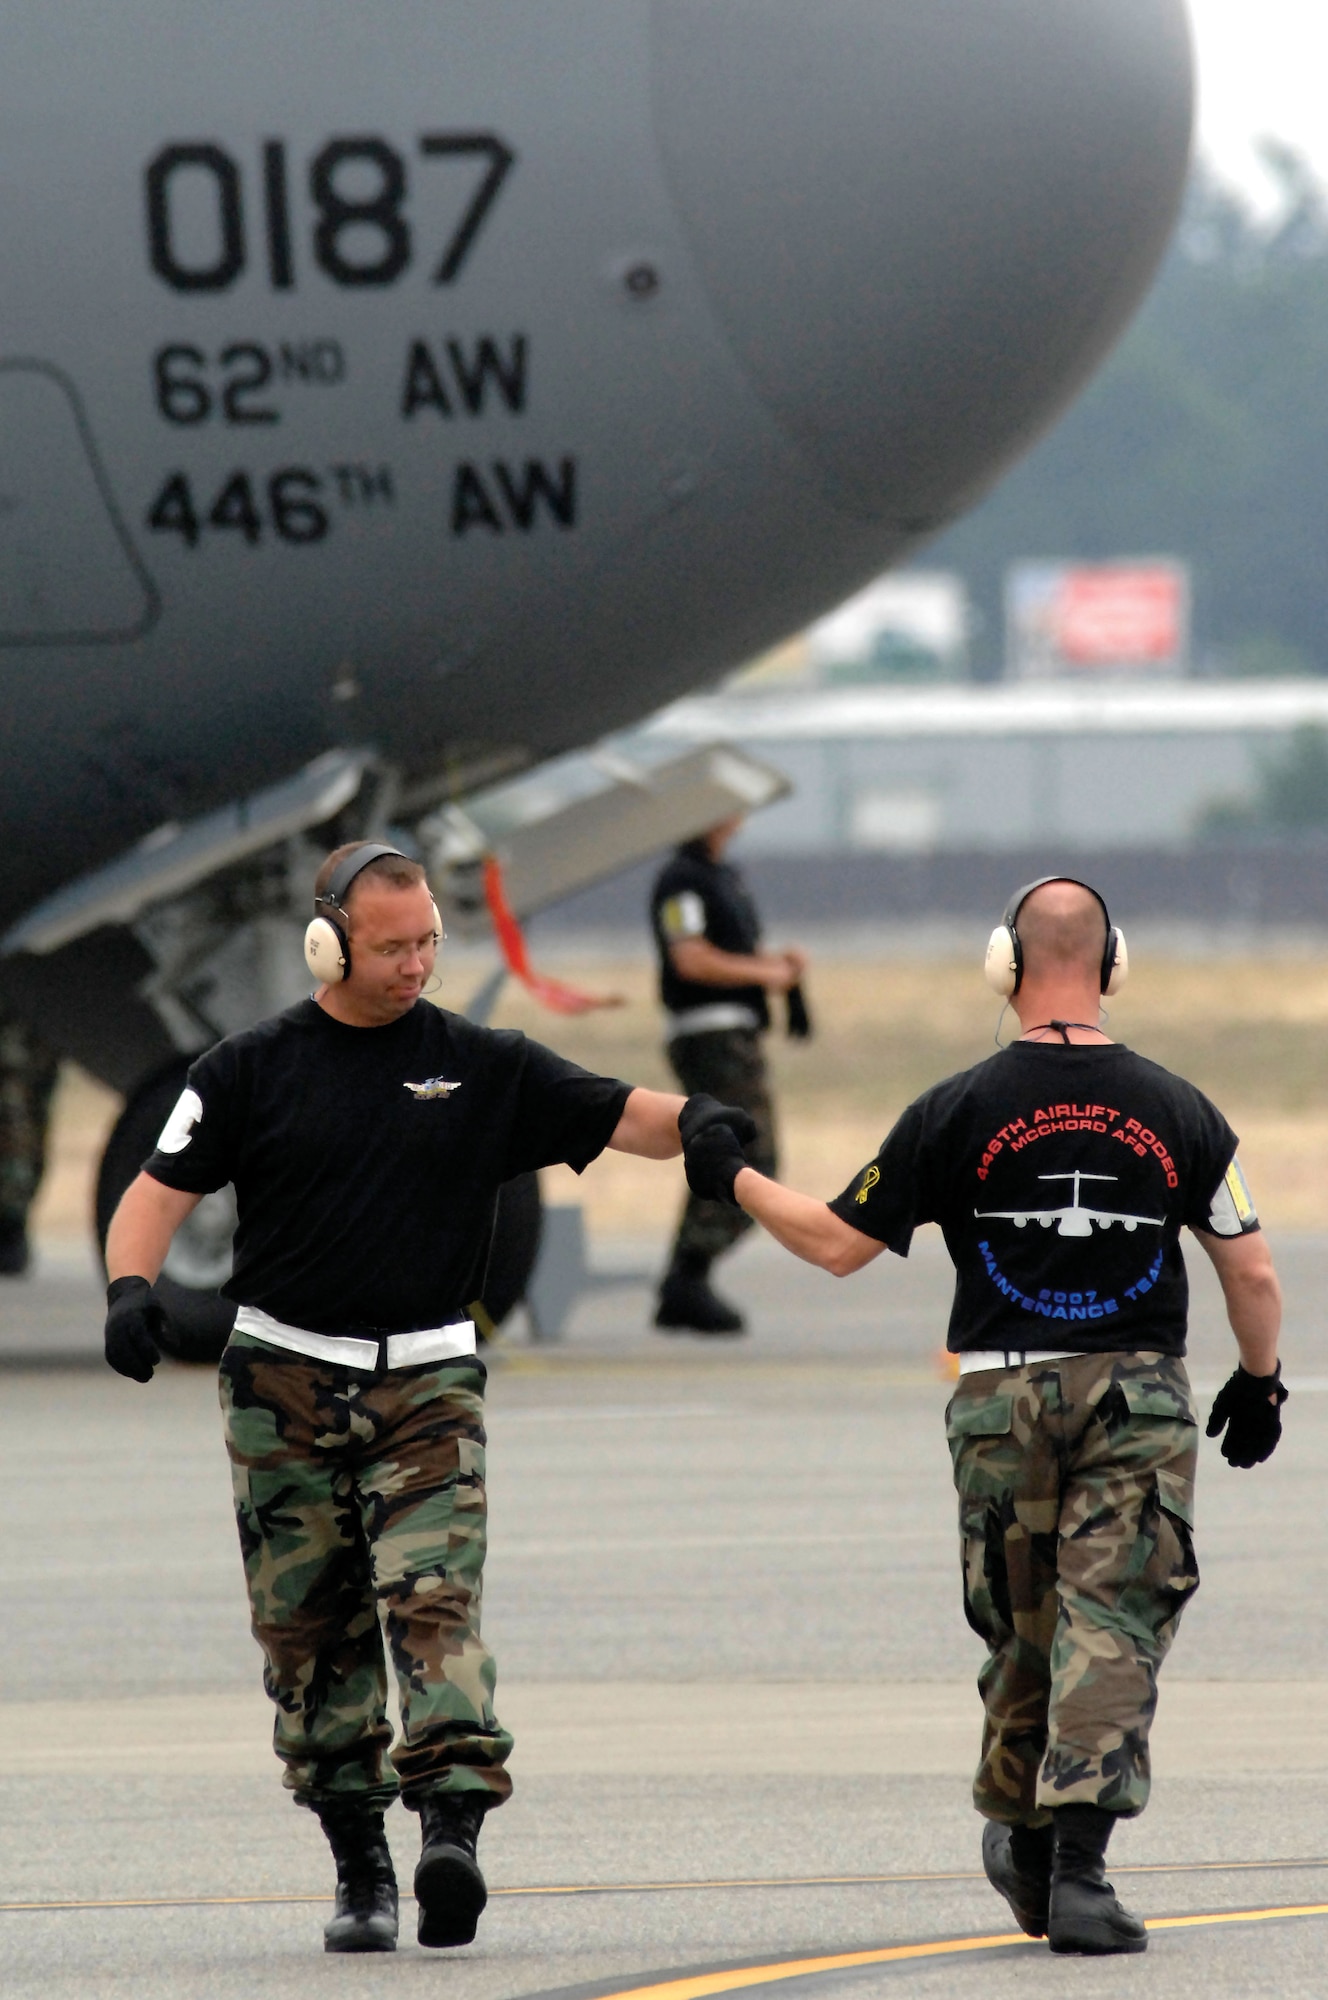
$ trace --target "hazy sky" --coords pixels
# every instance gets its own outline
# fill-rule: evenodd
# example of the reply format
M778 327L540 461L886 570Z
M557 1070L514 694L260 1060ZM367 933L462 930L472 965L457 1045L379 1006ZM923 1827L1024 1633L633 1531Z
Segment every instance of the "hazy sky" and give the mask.
M1328 0L1188 0L1199 58L1199 139L1201 148L1227 176L1256 191L1260 184L1257 168L1251 163L1250 139L1268 131L1298 144L1328 179Z

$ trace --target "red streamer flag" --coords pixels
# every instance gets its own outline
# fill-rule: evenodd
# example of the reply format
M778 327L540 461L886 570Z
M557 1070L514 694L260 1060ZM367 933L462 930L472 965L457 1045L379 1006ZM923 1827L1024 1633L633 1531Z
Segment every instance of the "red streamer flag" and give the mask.
M624 997L620 995L595 996L537 973L530 963L526 941L507 897L500 862L491 854L483 863L483 876L486 901L502 955L509 972L525 986L539 1004L554 1012L567 1015L577 1015L597 1009L624 1005Z

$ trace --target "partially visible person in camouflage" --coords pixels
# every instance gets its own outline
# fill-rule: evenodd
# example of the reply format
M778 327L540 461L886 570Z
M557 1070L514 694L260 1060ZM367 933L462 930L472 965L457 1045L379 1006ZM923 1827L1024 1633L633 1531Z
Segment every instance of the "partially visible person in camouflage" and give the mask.
M678 849L655 880L651 898L651 924L660 962L660 996L668 1018L667 1055L685 1093L705 1093L745 1110L757 1124L757 1137L747 1144L747 1158L766 1175L777 1172L775 1121L762 1038L770 1023L768 991L786 993L790 1034L804 1038L811 1028L801 988L806 956L791 945L776 953L763 950L757 908L738 870L722 856L742 822L733 816ZM659 1294L654 1323L659 1330L730 1336L744 1331L742 1314L710 1286L710 1267L751 1225L749 1217L731 1206L689 1193Z
M43 1176L52 1099L58 1075L58 1060L25 1025L16 1020L0 1018L0 1276L20 1276L29 1268L28 1214Z
M297 1366L262 1342L239 1332L229 1342L220 1370L220 1396L254 1633L264 1653L264 1685L276 1708L274 1746L296 1800L321 1814L386 1807L399 1795L416 1812L445 1766L456 1794L472 1791L494 1805L511 1794L506 1763L513 1741L494 1716L495 1665L479 1634L486 1545L484 1377L475 1367L392 1371L375 1380L349 1368L317 1363ZM379 1626L380 1608L401 1697L401 1737L388 1762L387 1672Z
M1024 1930L1060 1952L1102 1954L1145 1950L1146 1927L1119 1903L1104 1871L1111 1828L1145 1807L1158 1670L1199 1580L1191 1535L1198 1428L1184 1362L1188 1296L1179 1232L1188 1227L1216 1268L1241 1361L1215 1401L1207 1427L1232 1465L1248 1467L1269 1457L1281 1436L1280 1289L1227 1122L1199 1090L1110 1040L1098 1022L1100 999L1123 983L1126 947L1095 890L1068 878L1043 878L1013 898L987 949L988 982L1013 1006L1023 1033L994 1057L928 1091L905 1111L873 1161L826 1207L764 1178L747 1163L733 1133L701 1132L686 1145L688 1181L699 1194L734 1200L798 1256L844 1276L888 1249L906 1256L917 1225L939 1222L957 1275L948 1339L960 1376L946 1416L959 1508L966 1616L989 1650L979 1681L986 1721L973 1799L984 1818L983 1867Z
M982 1756L973 1791L979 1812L1000 1823L1035 1825L1047 1821L1039 1784L1058 1805L1080 1803L1131 1816L1145 1807L1150 1781L1148 1738L1157 1698L1157 1672L1199 1579L1191 1534L1198 1433L1184 1364L1158 1353L1087 1355L1008 1373L994 1390L988 1373L962 1375L946 1416L958 1496L966 1616L990 1650L979 1681L986 1712Z
M766 1062L755 1031L722 1028L712 1032L677 1037L669 1043L668 1055L685 1096L703 1092L747 1111L757 1125L758 1135L743 1148L751 1164L772 1177L778 1170L774 1113ZM753 1226L751 1218L730 1205L700 1198L688 1191L676 1237L664 1290L678 1292L677 1275L704 1280L714 1261L730 1248ZM670 1302L661 1304L660 1326L671 1327ZM738 1331L737 1327L691 1327L692 1331Z

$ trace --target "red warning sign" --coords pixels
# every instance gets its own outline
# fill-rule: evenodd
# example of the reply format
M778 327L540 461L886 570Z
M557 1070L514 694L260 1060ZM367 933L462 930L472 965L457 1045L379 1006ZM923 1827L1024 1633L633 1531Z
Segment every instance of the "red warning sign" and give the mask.
M1104 670L1183 672L1188 648L1189 586L1185 565L1163 559L1098 564L1025 563L1014 566L1006 579L1007 637L1011 670L1017 677L1041 677Z
M1069 663L1087 665L1138 663L1145 666L1170 663L1183 651L1185 610L1183 582L1173 567L1154 566L1081 569L1066 573L1060 611L1060 650Z

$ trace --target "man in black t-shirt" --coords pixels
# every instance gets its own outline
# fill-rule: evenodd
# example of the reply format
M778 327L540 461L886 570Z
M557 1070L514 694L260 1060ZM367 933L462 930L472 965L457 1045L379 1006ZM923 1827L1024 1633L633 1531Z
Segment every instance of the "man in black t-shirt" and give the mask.
M987 1873L1029 1935L1047 1935L1056 1952L1143 1951L1147 1935L1105 1881L1104 1854L1115 1819L1142 1811L1149 1791L1148 1735L1156 1701L1156 1673L1198 1579L1191 1536L1197 1428L1184 1361L1188 1294L1178 1232L1187 1226L1215 1264L1241 1361L1215 1402L1208 1427L1233 1465L1249 1466L1271 1455L1280 1434L1279 1287L1225 1118L1197 1088L1110 1040L1096 1024L1100 998L1125 976L1124 944L1095 891L1065 878L1046 878L1014 898L988 949L988 979L1014 1005L1023 1035L995 1056L929 1090L906 1110L875 1157L828 1206L783 1188L751 1169L732 1133L699 1134L685 1149L691 1187L738 1203L796 1255L844 1276L889 1249L904 1257L919 1223L939 1223L957 1275L947 1343L961 1371L946 1421L959 1499L966 1615L990 1653L979 1680L987 1718L975 1790Z
M758 1126L756 1136L746 1147L749 1161L770 1176L777 1171L774 1116L762 1038L770 1023L768 991L788 994L790 1033L806 1035L808 1019L800 985L807 961L793 946L774 954L763 950L757 908L739 871L722 856L743 821L733 816L677 849L654 882L649 913L660 962L660 997L668 1018L667 1055L686 1093L706 1093L746 1110ZM662 1280L654 1323L661 1330L730 1336L744 1331L743 1316L710 1286L710 1267L752 1224L740 1210L688 1194L667 1270Z
M238 1210L233 1273L223 1291L239 1308L219 1378L245 1573L287 1787L319 1816L338 1863L337 1911L325 1934L329 1951L393 1950L398 1897L381 1816L397 1793L423 1820L423 1850L415 1878L421 1943L440 1946L469 1942L487 1895L474 1850L484 1811L508 1796L510 1739L493 1713L494 1665L479 1636L485 1529L483 1374L466 1305L480 1291L498 1190L504 1180L558 1161L582 1171L606 1146L660 1160L675 1156L693 1121L729 1116L743 1133L754 1129L742 1113L592 1075L518 1033L484 1030L423 1000L438 941L439 919L421 867L392 849L361 842L332 854L319 875L305 952L320 988L311 999L200 1056L149 1160L122 1200L108 1236L107 1360L122 1374L147 1382L157 1361L161 1310L151 1289L175 1229L203 1195L233 1182ZM390 1760L382 1618L400 1697L402 1732Z

